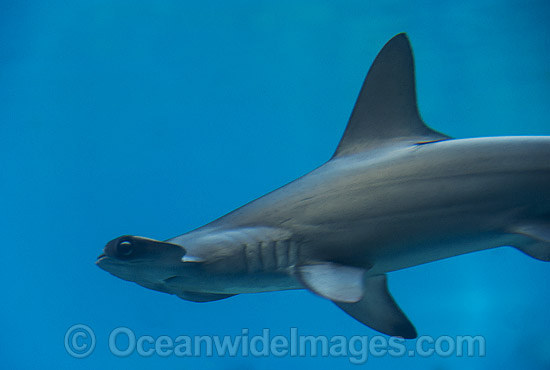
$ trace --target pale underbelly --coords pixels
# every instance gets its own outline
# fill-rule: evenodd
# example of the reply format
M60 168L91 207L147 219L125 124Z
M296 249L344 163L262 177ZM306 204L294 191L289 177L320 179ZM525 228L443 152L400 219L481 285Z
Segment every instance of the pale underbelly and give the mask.
M374 275L398 270L423 264L456 256L473 252L505 246L518 247L530 242L530 238L517 234L494 234L490 235L485 235L440 243L394 247L390 248L383 252L378 254L375 262L368 271L368 275Z

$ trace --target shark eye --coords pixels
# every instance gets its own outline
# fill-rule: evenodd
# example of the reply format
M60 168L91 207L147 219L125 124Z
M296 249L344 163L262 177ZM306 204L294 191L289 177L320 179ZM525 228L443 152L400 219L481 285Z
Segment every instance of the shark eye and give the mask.
M129 256L133 251L133 246L131 242L129 241L123 241L119 243L117 249L118 254L122 256Z

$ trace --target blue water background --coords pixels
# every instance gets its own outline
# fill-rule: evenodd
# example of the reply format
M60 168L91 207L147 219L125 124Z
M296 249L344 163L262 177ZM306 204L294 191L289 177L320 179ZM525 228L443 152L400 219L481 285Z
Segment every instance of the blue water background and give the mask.
M365 74L377 52L390 37L405 30L410 37L416 57L419 107L426 122L436 129L457 138L504 135L550 135L550 37L548 4L543 1L277 1L48 1L0 1L0 221L1 229L0 278L3 288L0 310L0 356L3 369L314 369L355 368L346 358L238 358L115 357L108 351L107 338L112 329L125 325L140 335L237 335L246 327L254 335L269 327L273 334L287 334L292 326L309 335L377 335L328 302L305 291L243 295L210 304L194 304L117 279L93 265L105 242L124 233L166 239L189 231L312 170L330 157L341 136ZM534 260L511 248L502 248L446 260L389 274L390 291L422 335L485 335L488 355L483 358L368 358L368 369L550 369L549 265ZM97 348L87 359L74 359L66 353L63 342L66 329L79 322L91 326L97 335Z

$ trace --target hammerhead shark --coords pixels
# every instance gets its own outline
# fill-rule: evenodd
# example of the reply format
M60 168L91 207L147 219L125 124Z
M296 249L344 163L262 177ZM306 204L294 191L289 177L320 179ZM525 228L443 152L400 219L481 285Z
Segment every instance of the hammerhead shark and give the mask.
M157 291L176 295L182 299L198 302L214 301L240 294L304 288L331 301L360 322L382 333L405 338L416 338L417 331L389 293L386 273L467 253L503 246L512 246L539 260L550 261L550 136L498 137L455 139L429 128L422 120L417 107L413 55L408 37L403 33L394 37L383 47L370 68L340 143L331 159L308 174L233 211L197 229L164 241L129 235L119 237L109 242L96 262L99 267L118 277Z

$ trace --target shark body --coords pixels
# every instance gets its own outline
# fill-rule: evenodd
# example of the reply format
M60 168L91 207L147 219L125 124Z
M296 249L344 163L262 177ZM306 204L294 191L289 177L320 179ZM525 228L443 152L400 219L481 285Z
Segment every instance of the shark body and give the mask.
M550 137L498 137L455 140L428 127L421 119L417 109L413 59L409 41L405 34L399 34L387 43L376 58L367 76L342 139L333 157L325 164L304 176L200 228L166 241L160 241L128 235L117 238L107 244L96 264L114 275L149 288L198 302L214 301L238 294L305 288L332 301L357 320L374 329L390 335L415 338L416 330L392 298L387 288L386 273L421 264L471 252L503 246L512 246L539 260L550 261Z

